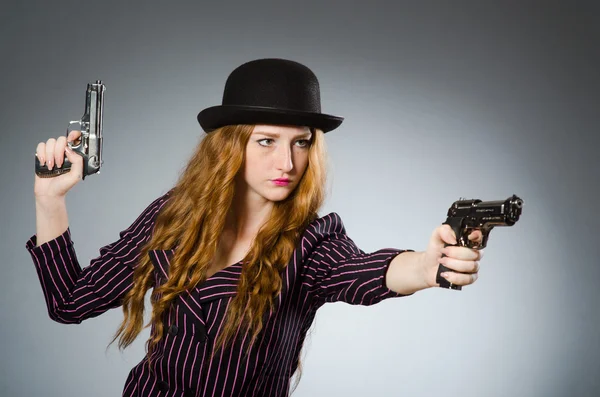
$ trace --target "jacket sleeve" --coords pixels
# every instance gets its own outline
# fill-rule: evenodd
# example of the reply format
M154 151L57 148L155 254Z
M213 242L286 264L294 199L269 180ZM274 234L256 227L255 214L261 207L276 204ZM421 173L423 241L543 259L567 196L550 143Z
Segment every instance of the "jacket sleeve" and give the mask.
M414 251L392 248L385 248L369 253L362 251L346 234L341 218L335 212L317 220L315 224L307 229L304 235L310 253L305 264L305 282L313 292L315 297L325 302L343 302L354 305L370 306L388 298L406 296L387 288L385 281L386 274L392 259L403 252Z
M82 269L78 263L69 227L60 236L36 247L36 234L26 242L26 247L32 258L43 292L50 318L63 324L79 323L88 318L95 317L110 309L121 305L123 297L132 286L134 268L138 261L140 247L150 238L156 216L162 206L166 201L167 193L150 204L128 228L119 233L120 239L101 248L99 256L91 260L90 265Z

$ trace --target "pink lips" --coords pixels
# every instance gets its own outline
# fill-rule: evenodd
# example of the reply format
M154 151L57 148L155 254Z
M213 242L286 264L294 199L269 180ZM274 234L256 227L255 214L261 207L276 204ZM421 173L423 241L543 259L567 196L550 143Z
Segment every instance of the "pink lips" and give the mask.
M288 179L276 179L272 180L275 185L280 186L287 186L290 182L290 180Z

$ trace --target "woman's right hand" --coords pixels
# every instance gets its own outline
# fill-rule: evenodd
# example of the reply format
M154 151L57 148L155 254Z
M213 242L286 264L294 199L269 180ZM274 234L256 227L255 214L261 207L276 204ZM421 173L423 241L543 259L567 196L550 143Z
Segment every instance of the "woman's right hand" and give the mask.
M82 132L73 130L69 133L68 137L62 136L56 139L52 138L48 139L47 142L40 142L37 146L36 155L41 165L46 165L49 170L62 167L65 154L67 158L72 164L69 172L61 175L49 178L42 178L35 174L34 193L37 198L47 198L64 197L68 191L82 179L83 171L83 158L68 147L67 141L74 142L80 138Z

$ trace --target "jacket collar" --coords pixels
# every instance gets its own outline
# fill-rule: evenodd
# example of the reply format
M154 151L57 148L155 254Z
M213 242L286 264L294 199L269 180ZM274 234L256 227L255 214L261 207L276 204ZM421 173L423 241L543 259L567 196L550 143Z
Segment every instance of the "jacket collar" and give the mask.
M215 300L228 298L236 296L237 290L237 286L242 270L242 263L236 263L214 274L206 280L190 290L185 292L180 295L181 301L191 309L198 309L203 303L207 303ZM157 284L161 284L166 281L169 273L169 266L174 254L174 249L169 249L165 250L149 250L149 256L154 266L157 279Z

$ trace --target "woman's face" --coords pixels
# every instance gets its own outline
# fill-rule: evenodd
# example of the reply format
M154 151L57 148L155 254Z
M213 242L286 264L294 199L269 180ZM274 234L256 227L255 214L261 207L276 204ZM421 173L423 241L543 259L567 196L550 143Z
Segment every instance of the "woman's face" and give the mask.
M279 201L285 199L299 183L307 167L310 142L312 133L308 127L304 127L269 125L256 125L247 144L243 169L244 180L247 186L249 196L256 195L270 201ZM279 179L289 179L288 183L276 181Z

